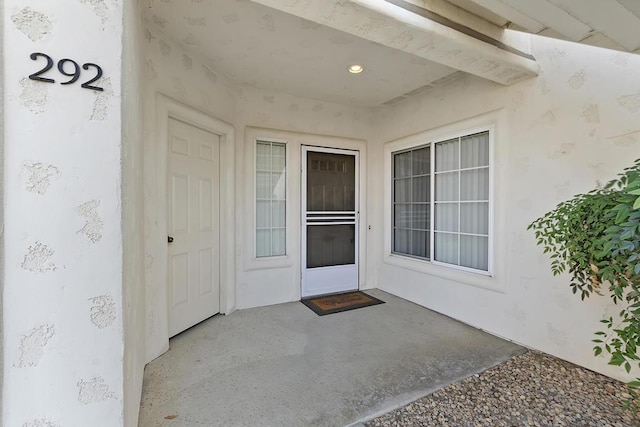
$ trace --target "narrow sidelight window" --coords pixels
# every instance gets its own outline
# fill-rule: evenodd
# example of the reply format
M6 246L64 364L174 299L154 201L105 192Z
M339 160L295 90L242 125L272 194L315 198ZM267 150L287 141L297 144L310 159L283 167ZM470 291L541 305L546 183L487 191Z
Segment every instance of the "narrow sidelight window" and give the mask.
M286 145L282 143L266 141L257 141L256 152L256 257L280 256L286 254Z

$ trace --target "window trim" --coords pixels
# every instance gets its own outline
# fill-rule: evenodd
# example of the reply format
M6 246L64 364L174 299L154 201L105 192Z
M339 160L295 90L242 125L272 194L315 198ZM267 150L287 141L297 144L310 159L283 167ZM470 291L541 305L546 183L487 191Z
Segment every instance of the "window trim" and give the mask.
M252 152L253 162L252 172L253 180L253 191L252 195L253 205L252 219L253 249L252 257L254 261L263 262L270 260L288 259L289 255L290 247L288 243L288 237L289 231L288 224L289 214L288 216L289 192L289 150L288 141L283 139L268 137L258 137L253 138L253 148ZM285 148L285 223L284 227L285 233L285 253L276 255L260 256L257 255L257 174L257 146L259 142L282 144Z
M496 222L496 212L499 207L495 196L497 183L495 178L499 172L495 147L505 139L506 121L506 112L503 108L473 117L387 142L384 147L384 238L384 246L383 261L387 264L419 272L486 289L503 292L504 281L498 281L495 277L507 274L502 263L496 265L496 240L500 240L500 247L506 246L505 235L496 236L498 228L505 229ZM478 270L431 260L399 254L392 252L393 225L392 220L392 170L393 154L433 143L476 133L489 130L489 214L488 271ZM499 210L501 219L505 218L505 213ZM436 184L432 181L432 186Z
M467 130L461 130L444 137L432 138L418 145L413 145L391 152L391 174L392 182L395 178L394 171L394 155L429 147L430 163L430 191L431 197L429 202L430 206L429 245L429 258L425 258L393 251L393 242L391 246L391 254L396 256L407 257L437 265L477 274L492 276L493 258L492 254L493 234L493 182L492 178L493 170L493 149L494 127L488 126ZM464 137L488 131L489 141L489 163L488 168L489 172L488 223L488 231L487 235L488 245L488 270L482 270L444 262L435 259L435 208L437 203L435 191L435 183L437 173L435 161L437 144L458 138L459 143ZM392 224L391 223L392 243L395 236L393 222L395 213L392 208L391 216ZM394 185L391 184L391 203L394 204ZM457 172L464 170L481 169L480 168L457 168ZM458 236L470 234L458 232L451 232ZM458 212L458 223L460 214ZM457 203L462 202L458 199Z

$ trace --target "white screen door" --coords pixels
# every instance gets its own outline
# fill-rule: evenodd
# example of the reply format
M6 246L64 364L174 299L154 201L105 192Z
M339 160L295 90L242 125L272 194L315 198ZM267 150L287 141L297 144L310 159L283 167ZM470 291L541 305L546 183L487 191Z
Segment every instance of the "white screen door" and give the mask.
M168 133L168 201L169 257L168 262L169 302L169 335L173 336L220 311L220 283L219 276L220 254L219 218L220 204L219 160L220 144L220 137L214 134L170 118Z
M358 152L354 151L304 146L302 152L302 189L302 297L347 291L358 289Z

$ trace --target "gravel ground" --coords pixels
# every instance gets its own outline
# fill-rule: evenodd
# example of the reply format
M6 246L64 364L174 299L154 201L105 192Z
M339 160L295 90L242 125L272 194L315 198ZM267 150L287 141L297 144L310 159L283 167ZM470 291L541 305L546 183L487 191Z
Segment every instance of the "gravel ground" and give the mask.
M625 384L539 352L529 351L488 370L448 386L410 404L366 423L367 427L394 426L611 426L640 426L640 416L621 409L621 401L629 397Z

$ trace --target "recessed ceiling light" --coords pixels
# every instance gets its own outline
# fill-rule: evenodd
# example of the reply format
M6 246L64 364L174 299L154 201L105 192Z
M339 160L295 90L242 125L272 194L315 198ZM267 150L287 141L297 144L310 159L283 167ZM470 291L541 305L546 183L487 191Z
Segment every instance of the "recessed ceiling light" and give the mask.
M348 67L348 71L353 74L357 74L362 72L364 70L363 66L356 64L354 64Z

